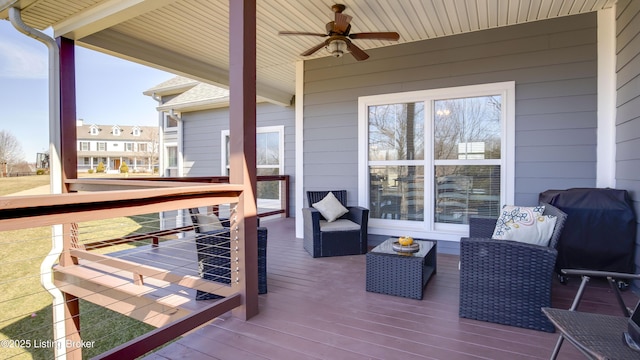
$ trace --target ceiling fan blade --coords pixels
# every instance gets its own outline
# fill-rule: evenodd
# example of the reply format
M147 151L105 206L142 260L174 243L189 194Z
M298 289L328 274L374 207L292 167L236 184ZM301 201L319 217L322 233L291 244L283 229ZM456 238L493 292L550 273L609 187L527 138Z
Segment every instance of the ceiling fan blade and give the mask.
M323 42L311 48L300 54L300 55L304 56L308 56L311 55L326 46L326 42Z
M399 34L396 32L367 32L363 33L359 33L351 34L350 33L349 38L354 39L372 39L387 40L391 40L395 41L399 40Z
M313 36L324 37L328 36L327 34L317 33L306 32L288 31L281 31L277 33L279 34L277 35L308 35Z
M338 32L339 33L344 34L349 26L350 21L352 20L352 16L340 13L336 13L335 15L334 28L334 32Z
M365 60L369 58L369 55L350 41L347 41L347 48L357 61L360 61Z

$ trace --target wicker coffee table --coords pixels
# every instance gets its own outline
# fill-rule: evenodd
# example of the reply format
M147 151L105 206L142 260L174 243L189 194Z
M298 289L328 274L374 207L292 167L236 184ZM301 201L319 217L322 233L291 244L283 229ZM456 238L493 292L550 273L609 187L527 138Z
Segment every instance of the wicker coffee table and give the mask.
M436 254L437 242L428 240L413 240L420 245L418 253L399 253L393 249L393 244L398 238L389 238L366 254L366 291L417 299L423 299L423 290L431 276L436 273Z

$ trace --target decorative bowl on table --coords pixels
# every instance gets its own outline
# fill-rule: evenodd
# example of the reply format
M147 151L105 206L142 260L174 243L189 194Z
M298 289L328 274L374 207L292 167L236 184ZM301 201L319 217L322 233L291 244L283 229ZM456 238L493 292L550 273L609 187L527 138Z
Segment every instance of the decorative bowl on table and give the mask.
M393 250L400 253L414 253L419 251L419 244L413 241L413 238L408 236L402 236L397 241L393 242L392 247Z

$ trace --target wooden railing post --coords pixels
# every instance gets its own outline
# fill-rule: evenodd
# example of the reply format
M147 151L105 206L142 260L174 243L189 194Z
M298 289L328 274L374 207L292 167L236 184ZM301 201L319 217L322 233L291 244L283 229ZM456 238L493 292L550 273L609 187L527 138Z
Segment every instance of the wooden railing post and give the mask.
M284 209L284 216L282 217L289 218L290 202L289 192L290 190L290 180L289 176L285 176L284 181L284 193L281 197L283 203L282 206Z
M230 104L229 108L230 118L230 183L244 186L238 205L238 226L236 231L240 240L239 273L239 282L243 305L233 310L233 315L246 320L258 313L257 244L256 164L256 0L229 0L229 11L230 63L229 72Z

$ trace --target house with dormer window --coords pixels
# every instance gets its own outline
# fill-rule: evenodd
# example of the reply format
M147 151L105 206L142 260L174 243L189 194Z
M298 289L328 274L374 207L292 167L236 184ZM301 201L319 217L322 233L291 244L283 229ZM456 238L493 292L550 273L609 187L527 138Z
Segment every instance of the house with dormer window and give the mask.
M76 124L78 160L78 172L96 171L99 163L103 163L106 172L118 173L122 164L126 163L130 172L145 172L150 173L157 171L158 155L158 127L148 126L104 125L93 124L85 125L81 118Z

